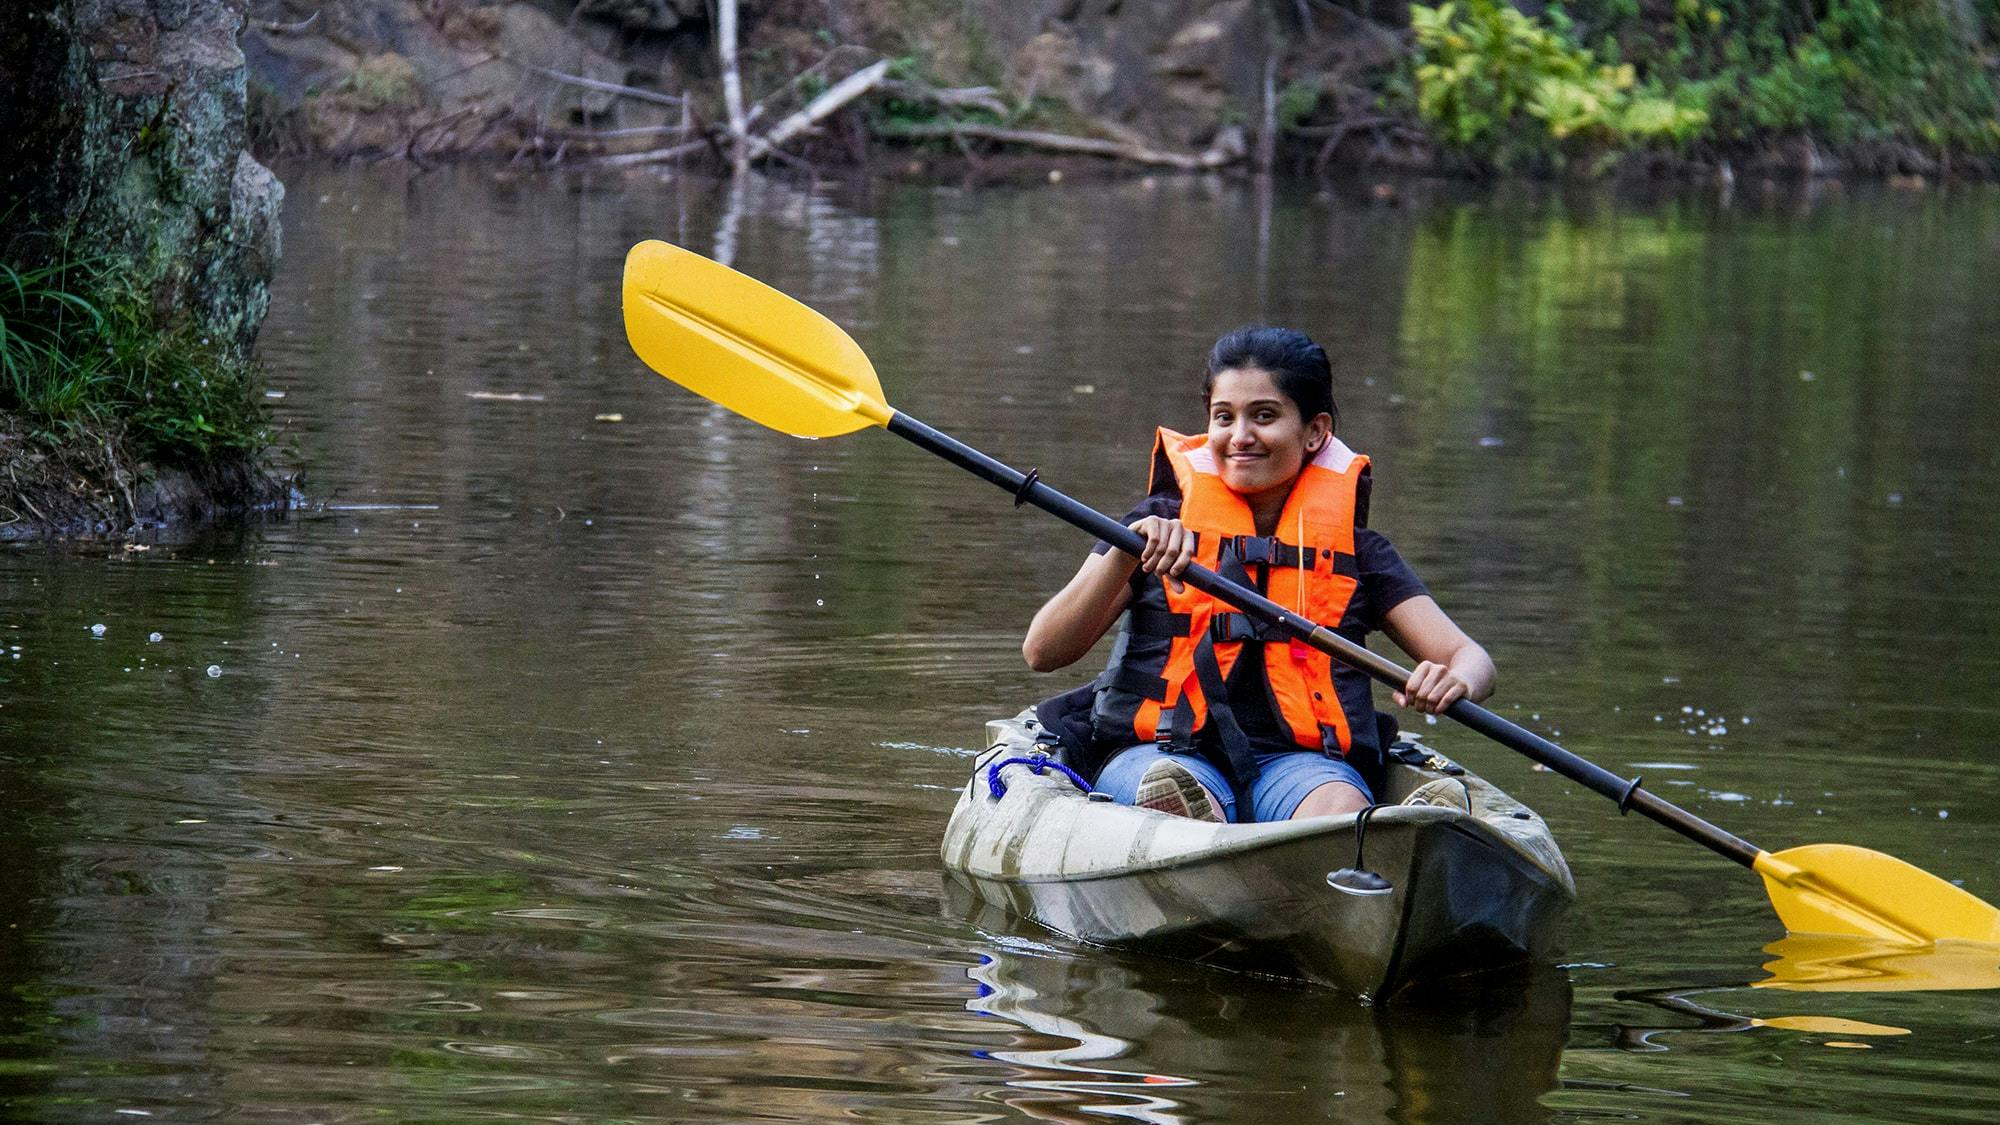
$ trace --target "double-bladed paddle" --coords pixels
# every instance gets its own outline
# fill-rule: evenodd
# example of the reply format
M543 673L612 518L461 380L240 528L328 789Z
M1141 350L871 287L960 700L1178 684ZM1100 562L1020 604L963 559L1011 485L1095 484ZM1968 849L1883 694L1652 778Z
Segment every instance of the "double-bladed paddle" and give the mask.
M1043 483L889 406L869 359L847 333L807 305L728 267L660 241L635 245L627 258L622 292L627 338L640 358L656 372L762 425L800 437L830 437L877 425L958 466L1136 557L1144 545L1140 534ZM2000 910L1948 882L1888 855L1849 845L1813 844L1770 854L1643 789L1639 779L1626 780L1464 698L1443 714L1616 802L1621 811L1635 811L1760 874L1780 921L1792 932L1857 935L1915 945L1953 939L2000 943ZM1181 580L1397 689L1411 674L1389 660L1200 565L1190 565Z

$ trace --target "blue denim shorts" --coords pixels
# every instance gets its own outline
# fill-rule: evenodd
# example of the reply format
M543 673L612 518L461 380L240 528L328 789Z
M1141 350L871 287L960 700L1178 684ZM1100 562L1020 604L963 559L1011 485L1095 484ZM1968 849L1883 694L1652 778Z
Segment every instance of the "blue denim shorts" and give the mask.
M1331 780L1349 784L1373 802L1373 795L1359 772L1347 762L1306 750L1256 755L1261 772L1249 787L1249 816L1241 816L1241 797L1229 783L1221 769L1200 755L1169 753L1152 743L1131 746L1113 755L1100 772L1094 787L1123 804L1133 803L1141 776L1152 763L1167 757L1186 767L1222 804L1225 816L1230 822L1263 822L1288 820L1312 791Z

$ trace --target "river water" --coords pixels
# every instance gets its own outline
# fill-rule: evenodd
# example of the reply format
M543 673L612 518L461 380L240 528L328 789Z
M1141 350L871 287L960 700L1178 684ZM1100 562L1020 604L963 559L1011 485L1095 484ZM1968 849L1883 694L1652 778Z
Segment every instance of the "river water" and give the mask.
M763 431L646 372L623 342L616 289L624 250L654 236L725 258L833 316L867 349L894 405L1116 513L1136 499L1153 424L1198 425L1197 363L1217 332L1251 319L1306 327L1336 355L1345 439L1377 460L1374 519L1502 668L1494 708L1769 848L1827 840L1886 850L2000 900L2000 568L1999 191L1823 191L1618 202L1555 192L1353 194L1179 177L1017 188L743 186L289 168L285 262L263 338L276 416L309 472L310 512L198 541L16 549L0 555L0 912L0 1116L21 1120L1080 1120L1989 1120L2000 1112L2000 1013L1989 991L1801 992L1756 988L1780 931L1755 877L1467 733L1424 732L1549 818L1580 891L1559 965L1410 1004L1367 1005L1317 988L1099 950L954 908L944 896L936 845L986 720L1093 674L1033 675L1017 655L1024 622L1086 550L1083 537L880 432L810 443Z

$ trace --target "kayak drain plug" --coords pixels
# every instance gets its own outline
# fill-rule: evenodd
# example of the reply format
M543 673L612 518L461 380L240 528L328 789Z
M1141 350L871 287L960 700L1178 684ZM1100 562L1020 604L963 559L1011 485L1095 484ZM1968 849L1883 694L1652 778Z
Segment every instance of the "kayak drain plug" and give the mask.
M1369 805L1358 814L1355 825L1356 853L1354 864L1329 873L1326 880L1329 886L1342 893L1358 897L1378 897L1390 894L1395 887L1388 879L1366 868L1364 860L1365 832L1368 821L1379 805Z

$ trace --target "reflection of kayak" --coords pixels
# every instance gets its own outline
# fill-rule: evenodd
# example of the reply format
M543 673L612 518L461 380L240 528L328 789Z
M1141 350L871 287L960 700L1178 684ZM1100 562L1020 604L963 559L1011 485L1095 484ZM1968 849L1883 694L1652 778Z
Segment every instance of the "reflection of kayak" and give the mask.
M1456 977L1430 1002L1401 1007L1392 1018L1336 995L1278 980L1193 974L1173 963L1134 957L1079 957L1030 941L991 942L968 974L979 986L966 1009L1019 1026L1011 1042L983 1045L980 1057L1019 1068L998 1078L1006 1087L994 1093L1021 1116L1064 1122L1094 1119L1171 1122L1244 1120L1243 1079L1254 1075L1257 1121L1541 1121L1551 1115L1538 1099L1556 1088L1571 1021L1571 984L1562 969L1544 967L1502 977ZM980 926L1006 928L997 908L969 908L963 916Z
M988 785L994 764L1039 755L1033 718L1024 716L988 724L987 744L946 828L942 854L947 871L986 901L1080 940L1300 977L1368 996L1386 995L1419 980L1546 958L1575 886L1545 821L1493 785L1421 747L1406 743L1392 759L1379 806L1366 824L1362 865L1392 883L1389 894L1359 898L1329 886L1329 873L1356 863L1355 816L1260 824L1211 824L1092 799L1053 768L1040 773L1021 763L999 770L1005 795L995 798ZM1421 784L1450 776L1462 781L1471 812L1448 805L1394 805Z

